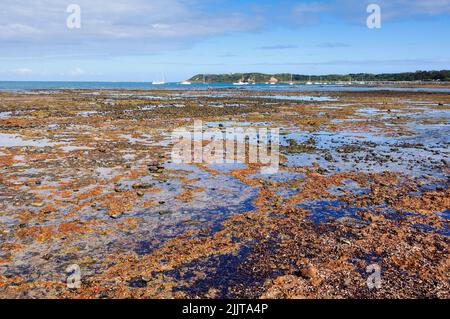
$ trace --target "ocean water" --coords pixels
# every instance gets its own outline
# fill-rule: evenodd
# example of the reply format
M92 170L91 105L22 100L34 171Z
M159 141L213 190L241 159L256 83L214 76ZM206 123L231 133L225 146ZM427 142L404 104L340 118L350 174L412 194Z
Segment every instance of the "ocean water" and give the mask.
M408 91L437 92L450 93L450 88L405 88L389 87L353 86L331 85L307 85L303 84L295 85L284 84L284 83L274 85L270 84L258 83L254 85L239 86L235 86L231 83L193 83L190 85L183 85L179 83L167 83L163 85L154 85L149 82L92 82L38 81L0 81L0 91L19 91L42 90L73 89L92 89L96 90L107 89L127 89L132 90L163 89L171 90L175 89L182 90L204 90L218 88L233 88L237 90L265 90L296 91L355 91L378 90Z

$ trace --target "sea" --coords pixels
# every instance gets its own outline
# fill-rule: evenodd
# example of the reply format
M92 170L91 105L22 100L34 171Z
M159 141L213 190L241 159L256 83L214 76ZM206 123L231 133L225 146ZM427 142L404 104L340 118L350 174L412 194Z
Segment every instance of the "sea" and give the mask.
M291 85L282 83L277 85L271 84L257 83L253 85L235 86L231 83L193 83L190 85L185 85L178 83L168 83L161 85L154 85L150 83L142 82L73 82L63 81L59 82L55 81L0 81L0 91L22 91L45 90L60 90L64 89L93 90L111 89L132 90L191 90L226 89L233 88L237 90L269 90L292 91L354 91L381 90L404 91L435 92L450 93L450 88L406 88L383 86L368 86L360 85L356 86L352 85L335 85L331 84L325 85L311 85L301 84Z

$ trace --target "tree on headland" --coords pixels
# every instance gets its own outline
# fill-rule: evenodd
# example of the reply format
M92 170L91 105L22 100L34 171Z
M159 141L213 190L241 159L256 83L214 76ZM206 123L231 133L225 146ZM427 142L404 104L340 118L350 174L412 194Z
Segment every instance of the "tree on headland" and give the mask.
M439 71L422 71L399 73L394 73L372 74L368 73L346 74L317 75L313 76L287 73L275 74L253 73L210 74L198 74L191 78L190 81L195 82L203 82L205 78L207 82L223 82L232 83L243 79L246 82L256 81L259 82L269 82L271 78L275 78L281 82L290 82L292 76L292 80L296 82L308 82L306 81L321 82L354 81L420 81L441 82L450 81L450 70L443 70Z

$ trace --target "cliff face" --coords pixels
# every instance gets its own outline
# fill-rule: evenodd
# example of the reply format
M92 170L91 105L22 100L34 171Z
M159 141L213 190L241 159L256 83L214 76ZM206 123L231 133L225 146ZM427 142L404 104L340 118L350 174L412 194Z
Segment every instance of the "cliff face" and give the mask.
M441 71L422 71L403 73L381 74L371 74L361 73L357 74L335 75L311 76L308 75L292 74L292 81L301 82L311 81L315 82L322 81L330 82L337 81L450 81L450 70L443 70ZM223 82L230 83L242 80L249 82L269 82L272 78L276 79L280 82L287 82L291 81L291 74L287 73L277 74L251 73L233 73L231 74L198 74L191 78L190 81L195 82Z

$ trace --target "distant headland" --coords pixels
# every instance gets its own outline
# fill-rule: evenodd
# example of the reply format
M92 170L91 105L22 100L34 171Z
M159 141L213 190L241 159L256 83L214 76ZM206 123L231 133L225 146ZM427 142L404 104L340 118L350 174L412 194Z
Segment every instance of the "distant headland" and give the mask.
M242 82L246 83L265 82L287 82L307 83L326 82L337 82L341 81L346 82L361 82L392 81L399 82L403 81L410 82L419 81L426 82L450 82L450 70L442 70L440 71L422 71L399 73L389 73L377 74L365 73L343 74L315 75L307 75L284 73L276 74L254 73L241 73L219 74L198 74L192 77L189 81L194 82L206 82L227 83Z

